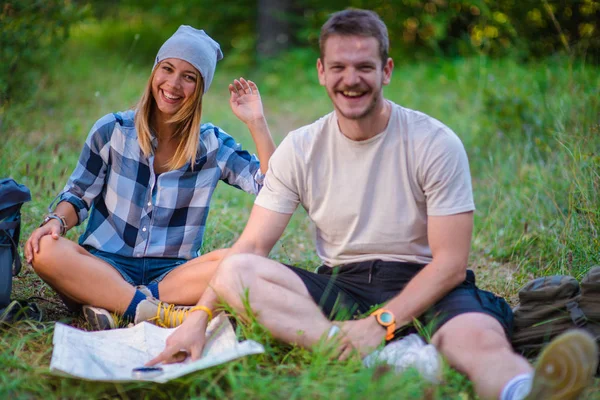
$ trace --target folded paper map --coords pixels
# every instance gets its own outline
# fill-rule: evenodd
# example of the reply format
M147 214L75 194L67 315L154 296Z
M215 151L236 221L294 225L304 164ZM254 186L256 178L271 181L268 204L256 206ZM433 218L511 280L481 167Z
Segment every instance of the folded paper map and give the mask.
M264 352L263 346L256 342L249 340L238 342L230 322L224 314L221 314L208 325L207 334L208 340L200 359L192 362L189 358L185 362L177 364L160 365L163 371L156 376L138 377L132 374L133 369L141 367L164 350L167 337L176 329L163 328L147 323L142 323L130 328L90 332L77 329L61 323L56 323L53 338L54 347L50 367L51 372L88 380L103 381L129 381L142 380L163 383L192 372L221 364L245 356Z

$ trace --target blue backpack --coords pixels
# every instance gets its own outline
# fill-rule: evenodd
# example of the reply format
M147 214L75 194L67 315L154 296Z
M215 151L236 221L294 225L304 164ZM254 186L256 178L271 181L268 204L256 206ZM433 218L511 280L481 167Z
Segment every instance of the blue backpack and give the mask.
M17 275L21 269L21 262L18 248L20 236L21 218L21 208L24 203L31 200L31 195L29 190L26 186L16 183L13 179L8 178L4 179L0 179L0 309L6 307L10 302L10 296L12 288L12 277Z

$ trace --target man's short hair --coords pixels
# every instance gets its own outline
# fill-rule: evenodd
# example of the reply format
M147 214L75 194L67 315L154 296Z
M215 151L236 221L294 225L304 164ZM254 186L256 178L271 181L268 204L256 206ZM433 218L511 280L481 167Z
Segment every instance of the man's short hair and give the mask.
M368 37L373 37L379 42L379 52L383 63L387 62L389 50L389 40L387 28L385 24L374 11L358 9L347 9L332 14L321 29L319 41L321 59L324 60L324 50L326 41L330 36L335 35L349 36L354 35Z

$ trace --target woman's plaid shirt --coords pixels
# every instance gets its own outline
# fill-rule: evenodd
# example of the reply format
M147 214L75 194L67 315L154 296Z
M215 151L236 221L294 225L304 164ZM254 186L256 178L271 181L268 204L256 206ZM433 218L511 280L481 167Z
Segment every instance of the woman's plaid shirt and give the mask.
M134 124L134 110L105 116L96 122L89 134L76 167L64 189L53 203L64 201L71 203L76 209L80 224L89 216L89 220L85 231L78 243L108 252L131 257L168 257L189 259L198 256L201 246L211 198L219 180L253 194L257 194L265 177L260 170L259 159L247 152L230 136L212 124L202 124L199 148L193 171L190 163L177 170L165 172L157 176L153 170L154 156L145 157L140 149Z

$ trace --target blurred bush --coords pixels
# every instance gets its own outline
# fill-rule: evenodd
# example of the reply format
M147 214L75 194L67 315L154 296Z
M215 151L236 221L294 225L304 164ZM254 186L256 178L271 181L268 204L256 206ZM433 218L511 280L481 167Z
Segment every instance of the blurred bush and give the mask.
M302 5L304 19L298 32L298 41L317 44L320 27L330 13L348 7L372 9L380 15L388 27L393 48L391 53L396 55L421 57L433 54L443 56L468 55L481 52L490 55L515 55L526 59L549 55L562 50L577 56L593 56L597 62L600 57L600 1L594 0L393 0L328 0L325 6L321 0L297 0Z
M238 64L242 65L254 62L257 37L257 0L232 0L224 2L216 2L212 0L188 0L184 1L162 0L86 0L91 5L94 17L102 22L109 21L110 30L106 24L99 26L100 31L91 33L95 43L90 43L125 54L129 53L133 45L135 54L131 54L131 61L147 63L154 58L161 44L181 25L188 25L204 30L220 44L227 58L236 57Z
M61 44L67 38L71 24L81 19L85 15L86 7L75 7L70 0L9 0L4 2L0 9L0 107L9 100L21 100L27 98L37 87L37 83L42 72L52 60L59 56L59 49Z
M281 3L281 12L286 22L289 48L304 47L317 49L320 27L331 13L349 7L371 9L377 12L387 24L390 33L393 56L399 60L440 56L466 56L481 53L494 56L512 55L524 59L538 58L563 51L573 56L584 56L600 62L600 0L346 0L287 0ZM189 0L185 1L161 0L90 0L98 17L150 16L151 21L158 17L161 22L152 24L150 28L166 37L180 24L188 24L204 29L219 41L226 52L235 55L240 63L253 63L256 59L256 49L260 47L257 24L260 7L266 7L264 0L230 0L226 2L215 2L211 0Z

